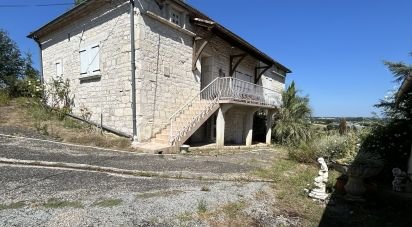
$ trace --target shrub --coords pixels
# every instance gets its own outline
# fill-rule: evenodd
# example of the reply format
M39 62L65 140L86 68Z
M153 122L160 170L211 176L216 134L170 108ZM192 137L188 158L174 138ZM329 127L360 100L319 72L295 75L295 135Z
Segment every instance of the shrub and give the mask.
M358 150L358 146L360 139L358 138L358 134L351 133L346 135L333 134L329 135L323 135L316 138L311 141L306 143L302 143L297 146L293 146L288 149L290 158L299 162L309 163L310 162L316 162L317 157L322 157L328 161L335 161L341 159L350 159L356 156Z
M8 92L7 92L4 90L0 90L0 106L4 106L9 104L10 100L10 96L9 96Z
M407 170L407 165L408 157L411 151L412 125L408 120L392 120L386 123L380 124L375 124L372 128L368 134L364 135L363 142L360 149L364 152L375 152L379 154L385 160L385 164L383 173L383 177L387 180L392 180L392 175L391 170L396 167L403 170Z

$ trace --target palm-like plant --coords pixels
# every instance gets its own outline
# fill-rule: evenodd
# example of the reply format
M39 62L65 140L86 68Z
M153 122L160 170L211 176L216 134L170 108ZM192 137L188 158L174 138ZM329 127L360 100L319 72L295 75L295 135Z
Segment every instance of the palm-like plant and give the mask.
M295 87L295 83L293 81L282 94L282 104L280 109L275 115L275 124L273 127L273 134L276 141L282 144L290 144L295 145L304 142L308 141L312 136L310 121L311 116L312 112L309 103L309 97L302 97L298 95L298 92Z

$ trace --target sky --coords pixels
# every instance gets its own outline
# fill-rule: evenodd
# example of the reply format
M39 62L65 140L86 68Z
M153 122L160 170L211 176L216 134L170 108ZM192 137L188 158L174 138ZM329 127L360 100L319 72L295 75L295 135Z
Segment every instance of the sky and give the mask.
M333 116L340 117L371 116L372 112L380 112L372 106L396 86L391 74L383 64L384 60L412 63L412 57L407 53L412 52L412 21L411 17L412 1L407 0L264 0L186 0L190 4L246 40L282 64L291 69L292 73L287 76L287 84L294 80L302 95L308 95L315 116ZM31 52L37 68L39 64L39 51L35 42L25 37L30 33L70 8L70 5L39 7L22 7L8 8L2 6L12 4L38 4L71 3L72 0L0 0L0 28L6 30L23 52Z

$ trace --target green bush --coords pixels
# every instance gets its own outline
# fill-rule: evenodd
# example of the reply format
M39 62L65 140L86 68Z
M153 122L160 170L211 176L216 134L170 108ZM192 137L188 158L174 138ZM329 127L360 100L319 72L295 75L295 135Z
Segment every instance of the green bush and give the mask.
M382 173L384 178L389 181L393 178L391 170L396 167L406 171L408 158L411 151L412 135L412 123L407 119L402 120L394 120L381 124L375 124L372 128L369 133L364 136L362 145L361 146L361 151L370 153L374 152L379 154L384 159L385 163L384 169Z
M0 106L4 106L9 104L10 100L10 96L9 96L8 92L7 92L4 90L0 90Z
M322 157L326 160L331 161L335 161L340 159L351 160L356 156L358 150L358 146L360 141L358 134L350 133L346 135L333 134L329 135L322 135L315 138L311 141L306 143L302 143L297 146L292 146L288 148L289 157L294 160L301 162L307 163L316 161L318 157Z

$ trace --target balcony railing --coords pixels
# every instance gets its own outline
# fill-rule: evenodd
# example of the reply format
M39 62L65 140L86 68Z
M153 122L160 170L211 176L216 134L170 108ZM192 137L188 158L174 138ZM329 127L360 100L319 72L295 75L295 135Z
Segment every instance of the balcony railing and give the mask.
M262 106L275 107L279 107L281 103L281 92L273 90L268 88L231 77L224 77L218 79L220 94L219 102L235 102L251 104Z
M270 89L251 83L231 77L224 77L222 78L216 78L196 95L193 97L170 117L170 128L169 141L171 145L175 144L191 131L205 116L208 116L218 103L230 103L247 104L266 107L270 108L279 107L281 103L281 92Z

